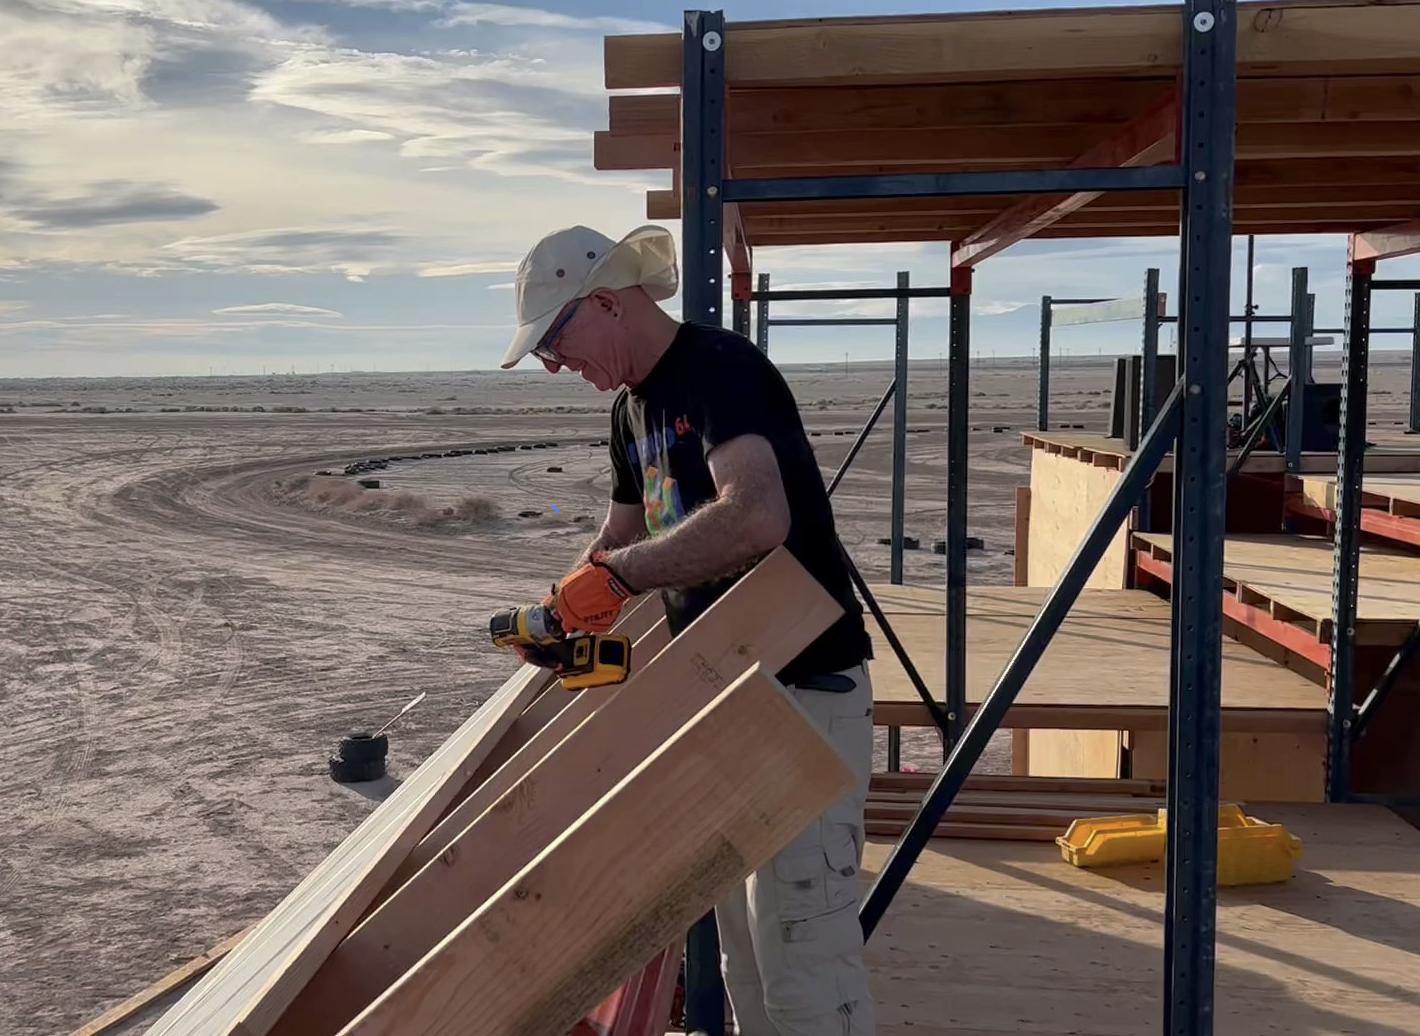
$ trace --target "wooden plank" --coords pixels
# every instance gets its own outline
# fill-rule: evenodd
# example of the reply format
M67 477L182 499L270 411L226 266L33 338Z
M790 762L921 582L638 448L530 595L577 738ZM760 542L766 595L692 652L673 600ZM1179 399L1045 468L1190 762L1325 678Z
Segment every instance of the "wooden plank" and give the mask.
M1382 229L1366 232L1355 236L1350 243L1350 255L1353 260L1376 260L1413 254L1420 252L1420 220L1412 220Z
M1001 775L973 774L967 780L963 792L1026 792L1036 795L1056 794L1067 795L1079 794L1157 797L1165 792L1164 781L1128 778L1122 779L1094 779L1027 777ZM869 787L874 791L906 790L923 791L929 788L936 773L906 772L891 773L879 772L872 775Z
M73 1031L70 1036L96 1036L109 1031L182 986L207 972L236 947L253 929L247 928L192 959L132 996L110 1008L97 1017Z
M623 688L612 687L591 689L580 693L570 707L564 710L511 758L507 764L477 787L412 850L395 874L393 881L401 885L451 844L454 838L512 787L592 713ZM805 583L802 568L786 549L780 547L762 561L726 594L726 600L744 598L746 608L761 594L776 601L780 600L776 588L785 585L797 586L806 603L813 603L816 608L796 607L792 613L805 629L821 630L818 608L824 600L821 588ZM772 659L779 657L780 647L760 642L757 657ZM799 636L786 634L791 644ZM786 664L794 656L788 655L781 664Z
M150 1036L216 1036L220 1034L263 1035L367 909L406 854L426 832L525 707L550 682L548 671L524 665L386 799L254 929L249 936L149 1030Z
M1173 7L1153 7L894 17L883 19L818 19L803 24L729 23L726 34L726 80L732 86L865 85L910 82L966 82L1111 76L1156 78L1173 74L1181 64L1183 19ZM1239 9L1237 59L1242 76L1413 73L1420 71L1420 11L1409 4L1365 5L1300 6L1283 2L1244 5ZM680 86L680 35L608 36L605 45L605 82L607 89L642 89Z
M755 665L566 831L343 1031L350 1036L403 1036L464 1030L473 1017L485 1036L565 1032L589 1009L852 787L853 776L838 754L772 677ZM656 852L638 854L635 869L625 867L627 844L655 845Z
M1103 192L1079 192L1069 195L1043 195L1020 202L965 238L952 252L952 266L971 267L1018 242L1030 238L1101 197ZM1171 159L1176 151L1176 132L1179 115L1176 91L1170 90L1162 101L1115 133L1078 154L1068 165L1073 168L1125 168L1152 165Z
M1035 81L867 86L833 86L731 90L726 108L729 133L790 133L819 130L898 129L926 130L985 125L1053 125L1057 124L1120 125L1144 113L1158 94L1172 87L1173 78L1123 81L1114 78L1072 79L1058 89L1042 90ZM1420 120L1420 76L1377 76L1252 78L1238 82L1238 123ZM679 135L680 97L675 93L610 95L608 125L612 135Z
M1034 826L1007 824L951 822L944 819L933 831L931 838L1006 841L1052 842L1062 832L1053 826ZM866 834L873 837L900 838L907 829L909 822L899 820L865 819L864 826Z
M372 913L332 954L273 1030L273 1036L300 1036L337 1031L540 853L546 846L720 694L746 659L755 659L774 672L788 664L843 613L838 603L783 549L750 573L623 686L601 700L584 695L568 707L583 721L469 823L447 822L453 833L424 866Z

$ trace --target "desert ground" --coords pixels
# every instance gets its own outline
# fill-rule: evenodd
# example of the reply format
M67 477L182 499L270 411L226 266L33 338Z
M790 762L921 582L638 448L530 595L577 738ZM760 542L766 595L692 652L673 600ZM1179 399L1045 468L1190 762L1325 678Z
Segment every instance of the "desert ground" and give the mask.
M485 621L494 608L538 599L578 554L604 510L608 487L605 398L573 377L521 372L0 381L0 550L6 578L0 600L0 697L8 730L0 749L7 786L0 808L7 843L0 859L0 1032L14 1036L67 1031L260 917L515 669L517 660L488 646ZM1034 425L1035 365L1027 360L978 363L971 373L970 531L986 544L971 554L969 579L982 583L1011 582L1014 488L1027 482L1029 454L1018 433ZM907 554L907 581L940 586L943 560L929 550L944 524L944 376L936 360L912 365L906 529L925 549ZM892 374L887 363L785 368L826 473L833 471ZM843 540L870 580L886 581L890 439L886 418L834 498ZM392 734L389 779L370 786L332 783L325 762L340 734L377 725L422 691L429 696ZM1052 420L1103 432L1109 411L1110 361L1091 359L1055 363ZM1403 415L1409 357L1373 359L1372 415L1386 426ZM379 472L380 490L356 490L341 469L365 458L552 442L555 447L400 461ZM941 759L934 738L918 734L905 755L922 767ZM119 1031L140 1031L151 1013ZM984 765L1005 768L1001 750Z

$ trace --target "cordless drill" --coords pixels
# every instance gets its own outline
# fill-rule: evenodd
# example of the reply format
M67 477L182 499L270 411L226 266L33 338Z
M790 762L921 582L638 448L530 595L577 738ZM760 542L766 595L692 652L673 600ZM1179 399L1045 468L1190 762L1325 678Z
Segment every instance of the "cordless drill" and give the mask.
M609 634L577 634L569 637L554 609L548 605L538 604L496 611L490 619L490 633L493 644L499 647L519 647L532 664L553 669L568 690L579 690L623 682L629 674L631 645L627 637Z

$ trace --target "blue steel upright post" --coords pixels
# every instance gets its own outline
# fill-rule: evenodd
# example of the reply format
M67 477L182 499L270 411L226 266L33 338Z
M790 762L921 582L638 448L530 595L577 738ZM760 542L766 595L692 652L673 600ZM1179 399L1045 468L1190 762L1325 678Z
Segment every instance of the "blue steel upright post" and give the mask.
M948 750L956 742L964 726L966 698L966 627L968 475L970 316L972 267L953 267L950 287L947 404L946 595L945 701L949 724Z
M1225 449L1234 142L1236 115L1236 13L1234 0L1190 0L1185 10L1181 156L1186 176L1181 209L1180 305L1180 370L1185 386L1175 465L1167 858L1166 875L1164 1032L1169 1036L1209 1036L1213 1032L1216 935L1217 824L1219 769L1223 546L1225 529Z
M1366 443L1368 362L1373 261L1352 259L1348 263L1345 327L1343 340L1333 568L1331 692L1329 698L1329 735L1327 781L1328 799L1342 802L1350 795L1350 752L1354 707L1354 654L1360 538L1361 491Z
M684 17L682 87L682 291L684 318L689 321L722 325L723 257L722 191L724 140L724 21L721 12L687 11Z
M761 352L767 355L769 348L769 301L766 296L770 289L770 274L761 272L758 276L757 285L757 292L760 296L756 303L755 336L755 341Z
M723 231L722 227L724 131L724 22L722 12L687 11L684 15L682 63L682 307L685 320L720 326L723 322ZM690 1029L717 1033L725 1030L725 993L720 973L720 949L713 911L696 922L687 939L685 962L686 1020Z
M1300 463L1305 427L1305 401L1311 365L1308 353L1312 327L1310 299L1308 288L1308 271L1306 267L1297 267L1292 269L1291 314L1288 371L1290 381L1285 438L1285 464L1287 472L1292 475L1300 475Z
M1414 296L1411 332L1411 368L1409 410L1408 431L1412 433L1420 433L1420 292Z
M897 585L903 583L903 543L905 516L906 437L907 417L910 302L904 292L896 300L896 324L893 405L890 538L890 582ZM910 286L910 273L901 270L897 276L897 287L905 292Z
M1046 295L1041 298L1039 342L1039 376L1037 414L1037 429L1043 432L1049 430L1049 400L1050 360L1052 329L1052 296Z

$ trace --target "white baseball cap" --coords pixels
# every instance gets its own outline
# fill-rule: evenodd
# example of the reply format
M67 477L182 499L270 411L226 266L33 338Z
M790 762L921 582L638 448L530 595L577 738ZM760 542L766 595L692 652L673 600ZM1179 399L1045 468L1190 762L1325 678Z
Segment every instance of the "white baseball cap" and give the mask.
M518 266L515 287L518 329L503 359L502 368L511 368L536 347L567 303L600 288L618 289L640 286L657 302L672 297L679 286L675 244L669 231L650 224L637 228L617 242L586 226L576 226L551 233L538 242Z

